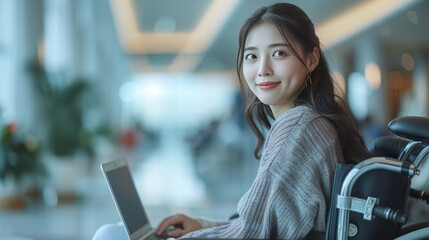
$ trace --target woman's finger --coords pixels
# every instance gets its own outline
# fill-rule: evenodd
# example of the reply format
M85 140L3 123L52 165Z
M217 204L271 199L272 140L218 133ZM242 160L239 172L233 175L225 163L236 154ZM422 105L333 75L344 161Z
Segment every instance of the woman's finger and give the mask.
M183 221L187 218L182 214L178 214L176 215L175 215L165 219L159 226L155 232L157 235L161 235L171 226L181 226L183 225Z
M169 227L168 222L171 221L169 220L175 216L171 216L169 217L168 217L162 220L161 223L160 223L155 231L156 234L158 235L162 235L162 233L164 233L167 229Z

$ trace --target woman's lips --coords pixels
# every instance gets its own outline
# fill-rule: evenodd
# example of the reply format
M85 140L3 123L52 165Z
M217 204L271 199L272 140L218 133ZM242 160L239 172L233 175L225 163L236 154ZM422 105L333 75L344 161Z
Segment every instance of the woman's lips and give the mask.
M260 82L262 83L258 83L257 86L261 89L265 90L270 89L277 87L280 83L281 82Z

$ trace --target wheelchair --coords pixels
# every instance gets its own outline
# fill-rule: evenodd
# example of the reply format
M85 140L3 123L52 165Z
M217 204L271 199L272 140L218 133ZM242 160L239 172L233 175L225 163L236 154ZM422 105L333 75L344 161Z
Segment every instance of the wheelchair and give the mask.
M424 191L411 188L411 182L413 177L420 174L419 166L425 160L429 153L429 118L408 116L398 118L391 121L388 126L391 131L398 136L379 138L371 151L376 157L365 160L355 165L337 164L335 171L332 188L331 197L325 232L311 231L306 239L313 240L429 240L429 219L406 225L408 219L407 214L408 201L410 197L424 201L429 204L429 194ZM239 214L234 214L229 220L236 218Z
M354 166L342 164L337 165L334 178L326 229L324 234L309 236L308 239L343 240L368 240L375 239L380 240L389 239L404 240L429 239L429 221L422 221L407 225L408 201L410 197L429 203L429 194L424 191L410 188L413 177L420 174L419 166L427 156L429 152L429 118L423 117L412 117L408 116L395 119L389 123L388 128L397 136L379 138L371 151L377 156L384 157L375 157L365 160Z

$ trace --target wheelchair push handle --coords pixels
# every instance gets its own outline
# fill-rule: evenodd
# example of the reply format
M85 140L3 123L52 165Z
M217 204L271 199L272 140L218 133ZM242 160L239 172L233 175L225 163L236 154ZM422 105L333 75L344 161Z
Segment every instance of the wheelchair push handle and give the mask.
M387 207L376 205L373 210L373 215L393 222L397 224L403 225L406 224L407 220L408 220L407 215L400 210L394 210L388 207Z

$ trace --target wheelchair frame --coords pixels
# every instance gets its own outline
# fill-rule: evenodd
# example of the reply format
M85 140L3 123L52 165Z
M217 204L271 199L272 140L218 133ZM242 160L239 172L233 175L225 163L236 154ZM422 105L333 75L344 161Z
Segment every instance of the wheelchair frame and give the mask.
M380 217L402 225L406 223L407 218L405 213L378 205L379 199L370 196L366 199L357 198L351 196L354 183L364 174L370 171L379 169L401 174L411 178L416 175L420 174L418 167L423 160L429 153L429 146L424 147L412 163L406 160L415 146L423 144L423 141L418 141L423 138L426 145L429 138L425 138L427 133L423 133L424 137L420 137L417 129L429 122L429 118L409 117L403 117L393 120L388 127L397 135L412 139L402 151L397 159L382 157L376 157L365 160L353 167L347 175L342 184L340 194L337 195L336 207L338 210L337 235L337 240L347 240L349 235L353 236L353 226L349 224L349 218L350 212L355 212L363 214L363 218L370 221L375 217ZM429 228L423 228L404 235L396 239L400 240L410 239L421 239L421 237L429 237ZM409 125L417 120L419 121L416 128ZM404 125L398 129L399 122ZM392 122L398 123L392 127Z

